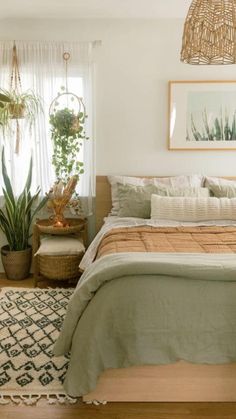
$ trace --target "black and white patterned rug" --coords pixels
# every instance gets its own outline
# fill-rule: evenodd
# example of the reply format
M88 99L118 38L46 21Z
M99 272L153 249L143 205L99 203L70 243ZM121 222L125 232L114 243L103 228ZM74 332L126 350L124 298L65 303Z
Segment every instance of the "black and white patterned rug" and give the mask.
M55 342L58 336L65 314L68 302L73 292L73 289L43 289L3 288L0 293L0 404L5 404L12 401L16 403L23 402L27 404L32 404L38 400L41 396L46 396L50 402L58 400L63 403L66 399L62 385L68 365L68 357L53 357L52 350Z

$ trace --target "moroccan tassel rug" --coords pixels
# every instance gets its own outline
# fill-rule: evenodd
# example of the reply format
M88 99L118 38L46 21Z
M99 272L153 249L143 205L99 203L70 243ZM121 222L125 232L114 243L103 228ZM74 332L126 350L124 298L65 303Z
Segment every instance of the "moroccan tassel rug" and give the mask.
M62 385L66 373L68 362L68 357L54 357L52 351L64 318L68 302L73 292L73 289L35 289L13 288L3 288L0 293L0 404L17 403L33 404L42 397L46 397L49 403L60 402L60 403L77 401L69 398L64 391Z

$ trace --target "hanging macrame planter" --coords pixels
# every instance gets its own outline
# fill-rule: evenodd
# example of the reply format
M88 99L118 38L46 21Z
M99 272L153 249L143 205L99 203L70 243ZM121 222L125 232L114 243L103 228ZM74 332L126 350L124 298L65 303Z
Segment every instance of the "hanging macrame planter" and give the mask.
M16 123L16 136L15 153L19 154L20 138L20 132L19 119L23 119L25 116L25 105L24 101L19 102L15 101L11 102L8 106L9 108L9 114L11 118L11 119L15 119ZM12 69L10 87L10 91L15 92L18 97L20 96L20 90L22 90L21 80L19 70L18 58L17 55L16 47L15 43L13 47L12 64Z
M4 94L8 98L8 102L4 104L3 108L0 109L0 124L3 130L3 133L9 132L12 133L12 122L15 121L16 130L16 138L15 151L18 155L20 146L20 127L19 120L24 119L29 125L30 131L36 118L38 113L42 111L42 107L41 100L32 90L22 91L22 87L16 46L14 42L12 53L12 60L10 80L10 90L0 89L0 94Z

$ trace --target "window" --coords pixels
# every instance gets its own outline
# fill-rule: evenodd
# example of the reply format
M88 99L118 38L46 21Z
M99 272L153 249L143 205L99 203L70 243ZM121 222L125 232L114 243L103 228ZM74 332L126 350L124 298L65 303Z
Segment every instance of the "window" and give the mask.
M86 105L86 111L89 116L86 122L86 135L91 139L84 142L79 158L84 164L85 174L81 176L78 191L82 196L90 196L94 191L93 144L92 117L92 95L91 90L92 82L91 43L78 43L64 44L58 43L16 42L17 51L20 67L20 72L23 91L31 89L42 98L44 112L38 116L37 121L31 132L25 126L25 121L21 119L20 124L21 139L20 144L20 151L18 155L14 153L16 136L14 131L4 139L1 132L0 137L0 144L5 146L7 162L8 167L14 187L15 193L19 193L24 184L31 154L33 158L33 187L40 186L43 194L49 190L55 179L54 171L51 161L53 147L50 134L49 113L49 108L52 101L57 95L63 85L65 86L65 69L62 56L65 51L70 52L71 56L68 67L68 90L83 98ZM0 49L1 70L0 77L0 87L8 89L10 76L13 42L0 42ZM14 121L12 125L15 132Z

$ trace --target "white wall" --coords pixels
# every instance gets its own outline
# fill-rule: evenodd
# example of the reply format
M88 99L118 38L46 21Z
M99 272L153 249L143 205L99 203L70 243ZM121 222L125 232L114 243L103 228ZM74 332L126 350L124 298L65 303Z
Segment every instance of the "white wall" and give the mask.
M211 175L236 175L236 151L224 151L206 152L186 151L167 151L167 80L231 80L236 79L236 66L191 66L180 63L179 54L181 43L183 20L106 20L54 21L39 20L35 21L0 21L0 39L16 40L102 40L102 45L96 52L96 174L166 175L199 172ZM0 247L4 242L1 235L0 242Z
M96 174L124 174L157 175L199 172L214 175L236 175L236 151L207 151L203 152L189 151L167 151L167 80L201 80L214 79L219 80L236 79L236 66L192 66L180 63L179 58L183 22L179 20L113 20L47 21L1 21L0 28L0 39L67 40L102 40L102 47L97 49L96 56L97 63L96 92Z

